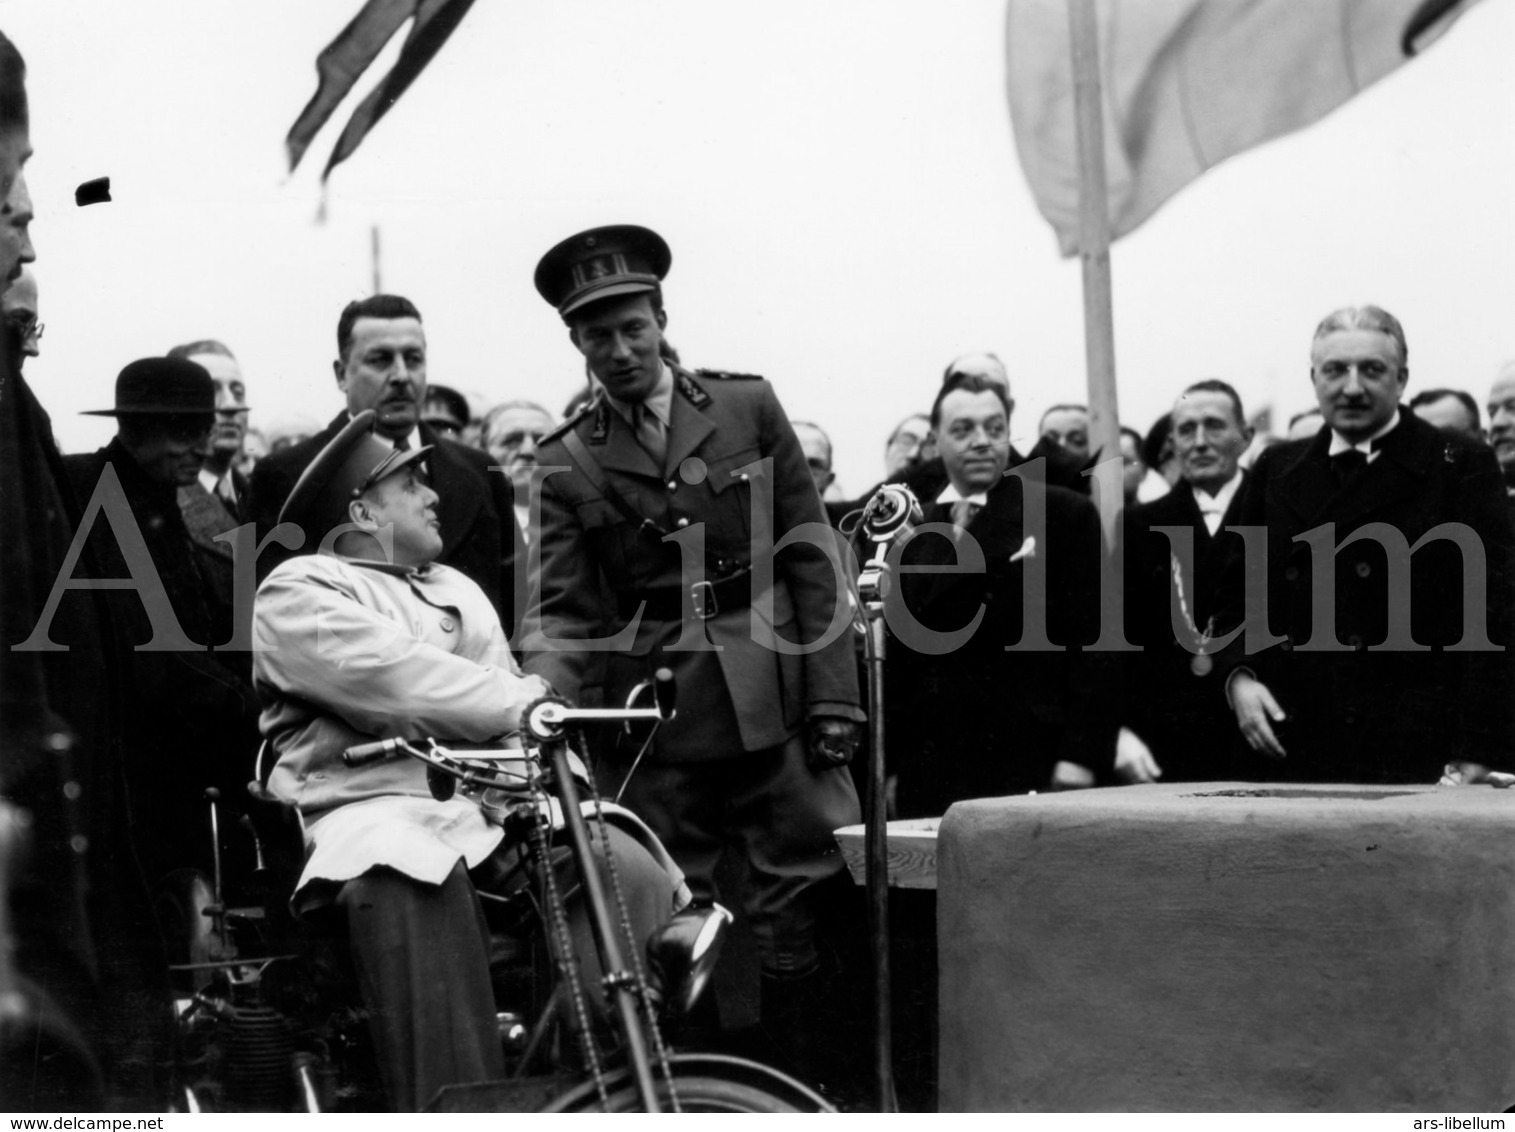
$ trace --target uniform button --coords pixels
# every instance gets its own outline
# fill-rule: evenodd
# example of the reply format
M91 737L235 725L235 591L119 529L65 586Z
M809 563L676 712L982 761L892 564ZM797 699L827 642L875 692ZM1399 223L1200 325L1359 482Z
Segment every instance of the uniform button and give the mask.
M678 481L675 479L670 479L667 483L667 487L669 491L676 491L678 486Z
M1286 581L1292 582L1296 580L1298 576L1298 567L1290 566L1284 570L1284 577Z
M1364 640L1359 634L1350 634L1346 642L1356 651L1364 651L1366 647Z
M446 632L451 632L455 629L455 625L451 618L443 617L440 623L442 630Z
M689 526L689 519L686 517L681 517L676 521L676 526L680 528L685 528Z
M1286 639L1279 644L1281 651L1287 652L1292 651L1295 643L1291 640Z
M693 485L701 483L707 478L708 470L704 461L698 457L692 456L685 459L681 464L679 470L681 478L688 484Z
M1366 578L1371 574L1372 570L1370 563L1361 561L1356 564L1355 569L1357 576L1361 578Z

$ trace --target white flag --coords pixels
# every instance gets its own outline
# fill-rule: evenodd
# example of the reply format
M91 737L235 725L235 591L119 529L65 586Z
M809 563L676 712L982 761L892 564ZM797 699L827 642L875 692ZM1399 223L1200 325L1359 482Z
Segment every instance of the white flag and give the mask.
M1099 54L1103 103L1109 216L1113 238L1132 231L1182 187L1229 156L1315 122L1424 48L1477 0L1098 0ZM1054 228L1065 256L1078 251L1078 164L1075 134L1067 0L1009 0L1007 22L1007 85L1016 145L1040 210Z

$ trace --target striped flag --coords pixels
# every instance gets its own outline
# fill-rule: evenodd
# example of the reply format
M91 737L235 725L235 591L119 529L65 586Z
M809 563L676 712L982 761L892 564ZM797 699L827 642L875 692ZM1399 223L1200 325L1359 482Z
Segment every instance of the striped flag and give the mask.
M1104 109L1108 205L1112 238L1134 230L1180 189L1226 158L1317 121L1422 50L1477 0L1098 0L1100 74ZM1078 164L1075 134L1067 0L1009 0L1007 19L1007 86L1016 146L1039 209L1055 229L1064 256L1078 252Z
M324 182L334 167L353 154L367 134L397 101L449 37L471 7L474 0L367 0L360 12L317 58L318 89L287 135L286 143L291 172L298 166L312 140L378 54L407 20L414 21L395 65L358 106L340 136L321 176Z

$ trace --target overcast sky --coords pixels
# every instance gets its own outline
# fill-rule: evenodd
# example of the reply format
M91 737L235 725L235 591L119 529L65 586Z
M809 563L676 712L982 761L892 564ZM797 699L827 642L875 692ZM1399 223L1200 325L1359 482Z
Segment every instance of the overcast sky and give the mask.
M1029 445L1041 408L1085 396L1078 264L1060 259L1017 166L1003 90L1003 0L777 0L745 5L698 0L515 0L478 3L426 73L331 182L322 225L318 174L348 108L341 110L294 178L286 176L281 139L315 87L314 58L360 6L360 0L0 0L0 25L28 58L35 154L30 170L45 340L27 371L67 452L103 444L112 425L77 412L109 406L120 366L192 338L221 337L244 363L255 426L302 414L324 424L342 405L331 375L335 320L343 304L370 291L369 226L381 227L383 286L417 302L428 330L431 378L490 403L524 395L560 409L583 373L561 323L530 285L541 252L583 226L630 221L658 229L673 247L668 333L688 364L762 373L774 382L791 417L815 419L832 432L843 485L859 491L879 477L884 437L899 417L927 406L945 362L964 350L993 349L1008 361L1018 405L1012 433ZM1212 375L1233 381L1248 402L1288 413L1308 404L1307 341L1318 317L1340 305L1376 301L1402 317L1410 340L1412 384L1465 387L1483 401L1496 366L1515 351L1515 2L1485 0L1426 54L1320 124L1227 163L1189 188L1113 252L1121 417L1143 431L1183 384ZM75 208L74 186L110 175L114 203Z

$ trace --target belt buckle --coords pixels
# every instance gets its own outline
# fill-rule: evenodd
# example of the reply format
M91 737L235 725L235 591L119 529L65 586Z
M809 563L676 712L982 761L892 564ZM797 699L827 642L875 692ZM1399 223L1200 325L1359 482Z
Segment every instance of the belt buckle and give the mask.
M713 584L707 580L702 580L691 585L690 590L694 614L699 620L706 621L711 619L719 613L719 607Z

